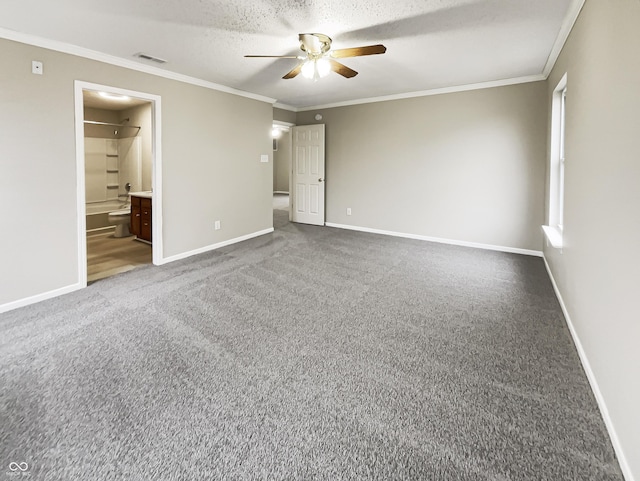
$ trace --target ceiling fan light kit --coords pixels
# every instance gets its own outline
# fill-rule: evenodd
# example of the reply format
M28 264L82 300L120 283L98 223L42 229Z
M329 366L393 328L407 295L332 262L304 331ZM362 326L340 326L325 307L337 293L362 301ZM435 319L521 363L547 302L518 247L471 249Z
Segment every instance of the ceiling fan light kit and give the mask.
M331 71L331 65L328 59L321 57L321 58L310 60L309 59L305 60L301 68L301 72L304 77L316 81L320 78L326 77Z
M317 33L299 34L300 49L307 55L301 56L279 56L257 55L248 55L244 57L277 58L296 58L303 61L284 76L283 79L291 79L302 73L303 77L316 81L326 76L333 71L346 78L351 78L357 75L356 71L335 60L337 58L347 58L367 55L382 54L386 52L386 47L381 44L360 47L331 50L331 38L326 35Z

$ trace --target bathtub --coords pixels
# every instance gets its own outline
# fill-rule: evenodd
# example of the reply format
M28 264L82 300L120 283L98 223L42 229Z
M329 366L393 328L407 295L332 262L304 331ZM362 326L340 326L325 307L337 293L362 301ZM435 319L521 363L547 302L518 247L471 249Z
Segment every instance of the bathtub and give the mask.
M86 227L87 233L98 233L102 231L112 230L116 227L112 225L108 222L108 213L125 208L129 206L129 204L123 200L109 200L109 201L90 203L86 203Z

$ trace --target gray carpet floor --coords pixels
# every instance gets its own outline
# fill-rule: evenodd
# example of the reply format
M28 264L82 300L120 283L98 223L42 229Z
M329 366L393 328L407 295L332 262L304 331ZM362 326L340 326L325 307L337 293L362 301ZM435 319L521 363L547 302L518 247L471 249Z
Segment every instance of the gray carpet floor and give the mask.
M612 447L541 260L537 258L290 223L285 210L275 210L275 233L161 267L148 266L95 283L84 290L0 315L0 479L24 479L9 470L9 463L27 463L31 480L427 480L622 480Z

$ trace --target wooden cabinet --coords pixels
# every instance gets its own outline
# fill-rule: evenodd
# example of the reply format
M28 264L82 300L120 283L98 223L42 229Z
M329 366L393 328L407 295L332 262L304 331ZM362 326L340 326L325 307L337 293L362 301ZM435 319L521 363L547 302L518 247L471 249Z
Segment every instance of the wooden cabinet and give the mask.
M138 239L152 243L152 198L140 197L133 195L131 197L131 224L130 229L132 234L136 235Z
M151 219L152 207L152 203L150 198L141 198L141 222L139 238L151 242L152 240Z
M140 228L141 198L139 197L131 196L131 211L130 232L135 235L138 236L140 232Z

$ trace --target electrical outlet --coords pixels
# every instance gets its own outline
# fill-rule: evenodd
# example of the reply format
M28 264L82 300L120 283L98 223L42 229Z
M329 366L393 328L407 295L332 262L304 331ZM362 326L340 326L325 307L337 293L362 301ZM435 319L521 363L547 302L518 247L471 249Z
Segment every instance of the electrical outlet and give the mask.
M351 208L347 208L346 210L346 214L349 216L353 215L352 214L352 210Z
M221 224L219 220L216 220L214 226L215 230L220 230L221 228Z

